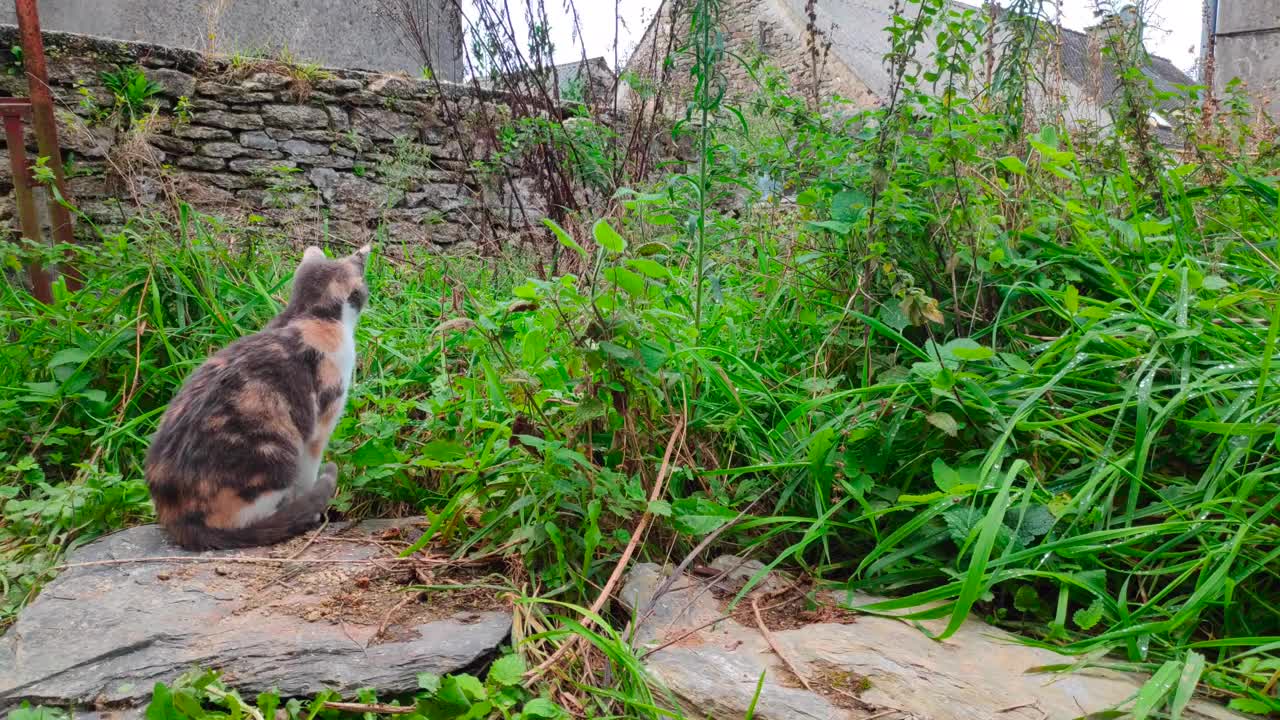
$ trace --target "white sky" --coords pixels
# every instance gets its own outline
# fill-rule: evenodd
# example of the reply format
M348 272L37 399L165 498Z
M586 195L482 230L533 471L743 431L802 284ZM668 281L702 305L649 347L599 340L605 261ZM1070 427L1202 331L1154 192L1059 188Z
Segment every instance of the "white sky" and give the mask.
M612 66L614 58L615 24L615 5L620 21L617 36L618 55L623 61L640 39L659 5L659 0L574 0L585 44L574 38L572 18L563 9L564 0L543 0L551 23L556 62L564 62L581 59L581 44L585 45L588 57L604 56ZM1201 34L1202 0L1148 0L1149 7L1147 43L1150 51L1171 60L1182 69L1190 71L1197 60ZM1096 0L1061 0L1066 27L1080 30L1096 23L1093 13ZM512 14L522 14L527 0L509 0ZM820 8L822 4L843 0L818 0ZM518 23L516 32L526 32ZM981 0L965 0L977 5ZM464 9L472 6L464 1Z

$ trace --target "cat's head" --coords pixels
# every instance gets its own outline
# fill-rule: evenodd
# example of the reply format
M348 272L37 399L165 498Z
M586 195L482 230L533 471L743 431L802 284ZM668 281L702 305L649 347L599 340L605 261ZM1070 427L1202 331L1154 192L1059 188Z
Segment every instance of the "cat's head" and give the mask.
M357 316L367 307L369 292L365 277L365 272L371 246L365 245L346 257L333 259L327 258L321 249L313 246L306 249L294 276L292 293L289 305L289 313L324 319L340 319Z

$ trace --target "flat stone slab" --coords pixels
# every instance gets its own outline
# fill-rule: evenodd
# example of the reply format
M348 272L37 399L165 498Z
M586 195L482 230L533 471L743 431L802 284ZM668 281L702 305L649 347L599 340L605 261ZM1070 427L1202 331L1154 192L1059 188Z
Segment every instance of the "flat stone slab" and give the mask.
M726 618L723 598L704 579L686 575L668 583L670 573L655 564L640 564L633 569L622 592L623 601L637 614L634 642L638 649L651 651L644 664L663 693L697 717L742 720L750 706L763 672L765 678L753 716L761 720L1068 720L1128 704L1146 677L1097 669L1062 675L1027 673L1033 667L1070 664L1073 659L1050 651L1018 644L1014 636L973 618L945 642L934 641L905 621L837 611L835 621L796 623L796 608L765 621L775 643L815 690L807 691L776 654L755 623L749 600L743 599L733 617ZM1224 720L1245 718L1215 704L1195 701L1183 717L1196 720ZM761 565L720 558L712 566L723 570L740 567L727 581L734 590ZM760 598L771 598L770 588L787 588L771 577L763 583ZM945 626L945 621L921 623L936 633ZM772 601L760 599L762 609Z
M403 589L407 585L458 585L447 565L393 560L397 551L418 532L415 519L332 525L313 541L310 534L272 548L190 554L174 547L156 526L137 527L107 536L71 554L68 568L45 587L0 640L0 712L25 701L72 708L123 708L144 706L156 682L169 682L192 668L221 670L226 683L249 695L275 688L283 697L309 696L327 687L348 696L368 686L387 696L414 692L419 672L443 674L472 670L489 659L510 635L512 616L499 599L469 591L432 593L424 599ZM237 562L234 558L275 558L284 562Z

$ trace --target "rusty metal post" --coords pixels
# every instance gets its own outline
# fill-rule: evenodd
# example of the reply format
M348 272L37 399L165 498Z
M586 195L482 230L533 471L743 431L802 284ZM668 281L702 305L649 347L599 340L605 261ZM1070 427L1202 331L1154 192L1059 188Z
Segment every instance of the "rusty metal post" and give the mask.
M32 111L32 122L36 136L39 156L47 158L47 166L53 173L58 194L69 201L66 188L60 148L58 143L52 96L49 90L46 61L40 27L36 0L14 0ZM51 194L48 205L53 227L53 239L55 243L69 245L75 242L71 216L67 209ZM60 270L68 287L74 291L81 286L80 278L70 261L72 252L68 251L67 261Z
M26 155L23 134L23 119L31 114L29 101L22 98L0 98L0 114L3 118L5 136L9 153L16 205L22 236L37 246L41 245L41 235L31 183L30 171ZM28 274L34 297L46 304L52 304L51 275L43 266L39 259L34 259L28 267Z

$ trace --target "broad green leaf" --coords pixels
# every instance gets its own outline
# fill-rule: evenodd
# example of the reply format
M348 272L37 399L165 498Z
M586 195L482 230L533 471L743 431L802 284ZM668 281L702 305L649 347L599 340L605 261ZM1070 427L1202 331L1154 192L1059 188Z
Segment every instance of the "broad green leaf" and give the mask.
M934 482L938 489L944 492L949 492L955 487L962 483L961 476L943 460L939 458L934 460L932 466L932 470Z
M954 417L945 412L935 412L926 416L927 421L951 437L955 437L958 432L958 424Z
M671 273L667 267L656 261L645 258L635 258L627 260L627 265L639 272L651 278L660 279L667 279L671 277Z
M522 657L516 654L510 654L500 658L491 665L488 675L488 682L505 687L515 686L521 683L526 669L526 665Z
M715 530L736 517L737 513L705 498L680 498L672 504L673 524L678 531L692 535L705 535Z
M625 250L626 244L625 240L611 227L607 221L601 219L594 224L593 229L593 235L597 243L608 251L615 254L621 253Z
M645 297L645 280L641 275L624 267L607 268L603 273L606 279L617 284L625 292L632 297L641 298Z
M577 253L583 258L587 258L587 251L573 239L571 235L553 220L549 218L544 218L543 222L553 233L553 234L561 244Z
M1005 156L996 161L1005 170L1016 175L1023 176L1027 174L1027 168L1024 162L1019 158L1012 156Z
M523 706L520 717L523 718L553 719L564 717L565 713L558 707L548 699L538 697L531 699Z
M57 352L50 360L46 366L50 369L66 365L78 365L82 364L91 358L91 354L78 348L69 348Z

